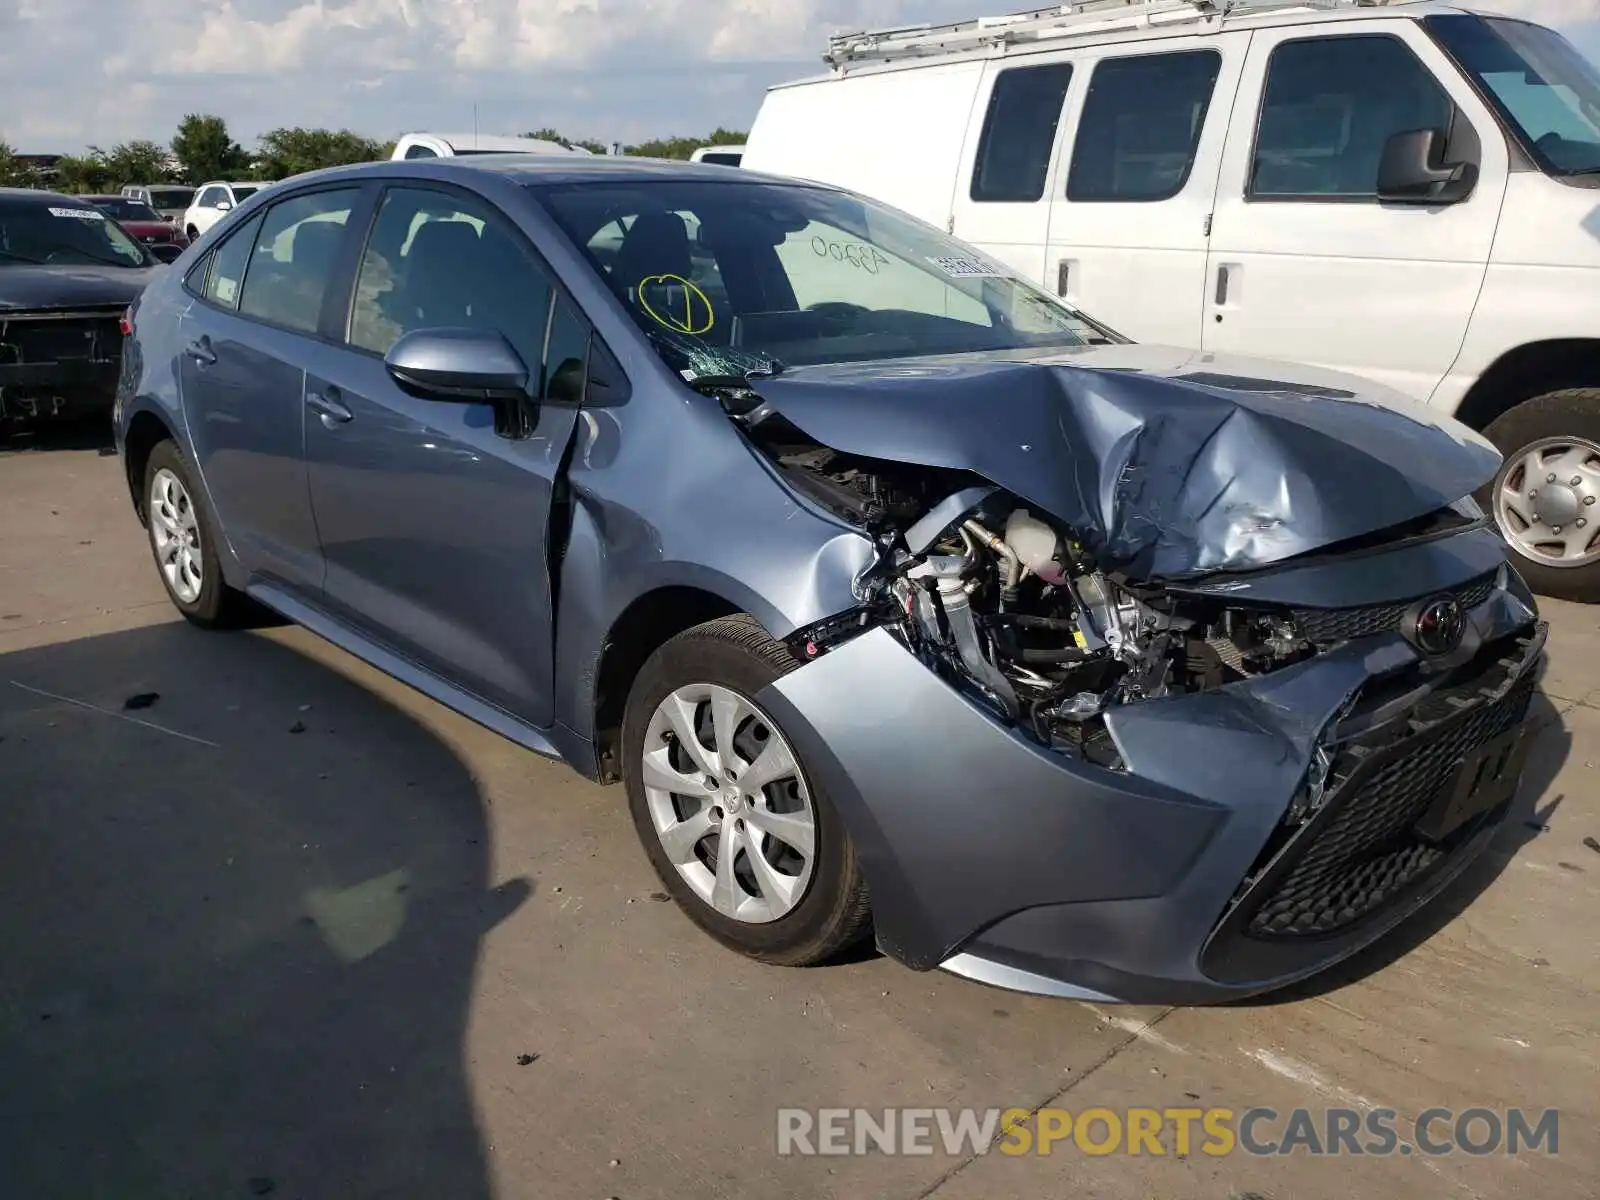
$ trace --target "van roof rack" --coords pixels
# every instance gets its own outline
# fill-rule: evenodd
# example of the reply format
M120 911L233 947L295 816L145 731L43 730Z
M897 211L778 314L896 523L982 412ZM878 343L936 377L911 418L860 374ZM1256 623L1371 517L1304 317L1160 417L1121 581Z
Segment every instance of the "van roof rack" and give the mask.
M1308 12L1386 6L1391 0L1070 0L1057 6L938 25L927 24L832 35L824 61L839 70L852 63L886 62L996 48L1003 51L1012 46L1123 29L1136 29L1258 15L1271 12Z

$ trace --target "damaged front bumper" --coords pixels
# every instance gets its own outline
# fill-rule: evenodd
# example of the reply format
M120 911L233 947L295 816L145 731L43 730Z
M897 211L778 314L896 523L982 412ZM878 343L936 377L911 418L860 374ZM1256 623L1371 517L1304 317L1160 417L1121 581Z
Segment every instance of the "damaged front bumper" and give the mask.
M1471 597L1461 652L1448 662L1425 660L1397 628L1364 634L1289 668L1212 690L1124 705L1106 715L1122 769L1103 768L1026 738L934 675L885 627L863 633L771 685L757 699L781 724L840 813L867 871L880 948L915 969L940 967L1002 987L1068 997L1141 1003L1203 1003L1267 991L1312 975L1368 945L1438 893L1494 837L1521 772L1524 718L1543 659L1544 629L1522 581L1508 567Z
M111 411L119 376L122 336L119 321L125 305L31 312L0 312L0 421L66 418Z

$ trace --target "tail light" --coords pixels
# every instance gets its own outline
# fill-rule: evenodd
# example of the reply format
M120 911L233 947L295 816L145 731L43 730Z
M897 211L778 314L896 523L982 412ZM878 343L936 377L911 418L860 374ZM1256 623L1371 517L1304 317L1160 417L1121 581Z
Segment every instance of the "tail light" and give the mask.
M131 306L124 311L119 318L119 329L121 334L124 338L132 336L134 331L133 316L133 310Z

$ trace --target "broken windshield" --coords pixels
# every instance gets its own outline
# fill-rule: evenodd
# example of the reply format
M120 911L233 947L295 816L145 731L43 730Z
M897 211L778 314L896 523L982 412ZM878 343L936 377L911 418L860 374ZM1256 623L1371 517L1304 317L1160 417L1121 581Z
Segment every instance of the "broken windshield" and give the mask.
M743 373L783 366L1012 349L1084 346L1119 339L981 253L884 206L827 189L760 182L630 180L534 188L538 198L620 298L669 364L688 375Z

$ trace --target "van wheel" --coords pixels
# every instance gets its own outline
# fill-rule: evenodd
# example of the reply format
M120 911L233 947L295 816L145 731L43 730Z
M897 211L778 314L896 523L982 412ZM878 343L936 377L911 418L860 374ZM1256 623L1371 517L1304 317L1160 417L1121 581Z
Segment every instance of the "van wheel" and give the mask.
M1557 390L1525 401L1497 418L1485 432L1504 455L1504 463L1486 492L1485 503L1514 553L1515 564L1535 592L1546 596L1587 603L1600 602L1600 387Z
M780 965L807 966L823 963L865 935L871 918L867 889L854 848L828 795L806 769L778 723L753 701L762 690L800 664L749 616L737 615L698 625L664 643L644 665L630 692L622 729L623 771L631 813L650 862L667 891L694 922L724 945L755 959Z

